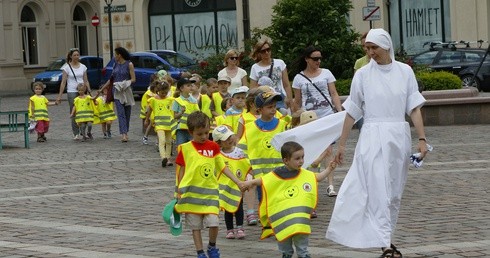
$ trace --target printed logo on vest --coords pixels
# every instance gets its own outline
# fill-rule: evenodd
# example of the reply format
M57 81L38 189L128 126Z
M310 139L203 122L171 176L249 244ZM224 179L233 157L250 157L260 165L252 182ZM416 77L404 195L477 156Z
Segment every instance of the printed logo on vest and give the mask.
M299 193L299 191L298 187L294 185L295 186L291 186L287 188L286 189L284 194L286 198L291 199L297 197Z
M199 171L201 175L204 179L206 179L210 178L213 173L213 170L211 165L209 164L203 164L202 166L201 164Z
M307 192L311 192L312 190L312 188L311 184L308 183L304 183L303 186L303 190Z

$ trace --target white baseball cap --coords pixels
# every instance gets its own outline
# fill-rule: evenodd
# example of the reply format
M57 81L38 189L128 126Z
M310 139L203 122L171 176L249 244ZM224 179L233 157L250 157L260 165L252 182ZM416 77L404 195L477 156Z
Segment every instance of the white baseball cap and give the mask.
M249 89L247 86L241 86L237 88L233 91L232 96L232 98L235 94L242 93L247 93Z
M234 135L233 131L228 127L225 125L220 125L213 130L212 135L213 141L219 141L217 140L226 141L230 136Z

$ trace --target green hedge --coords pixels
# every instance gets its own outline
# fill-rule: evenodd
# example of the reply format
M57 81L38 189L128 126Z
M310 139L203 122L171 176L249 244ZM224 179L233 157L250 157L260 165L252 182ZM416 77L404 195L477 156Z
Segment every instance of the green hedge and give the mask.
M451 73L442 71L432 72L425 70L420 72L416 72L417 79L421 81L425 87L425 91L443 90L452 89L462 89L462 83L459 77ZM335 82L338 94L341 96L344 95L349 95L350 91L350 86L353 79L340 79Z
M451 73L442 71L437 72L421 72L416 74L417 78L422 81L426 91L442 90L453 89L462 89L462 84L461 80L458 76Z

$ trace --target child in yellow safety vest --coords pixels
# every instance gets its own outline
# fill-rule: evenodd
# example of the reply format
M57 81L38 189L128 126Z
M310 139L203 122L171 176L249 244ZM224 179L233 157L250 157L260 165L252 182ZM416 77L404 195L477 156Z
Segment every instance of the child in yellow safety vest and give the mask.
M235 88L232 94L232 106L226 110L225 115L225 124L232 128L233 133L237 133L238 131L239 120L244 112L246 112L246 97L249 90L248 86L241 86L236 88Z
M112 101L108 103L106 102L107 96L108 88L104 88L102 92L102 96L98 96L99 92L94 98L96 99L96 106L94 118L94 124L101 124L104 139L108 139L112 137L111 130L111 126L113 121L117 119L116 115L114 111L114 104Z
M281 155L271 144L271 140L275 135L285 131L288 123L285 121L276 117L276 102L282 100L282 96L278 93L271 91L267 92L262 92L258 93L254 100L255 106L260 117L254 121L246 123L243 135L239 142L238 147L245 151L252 165L253 174L254 178L259 178L273 169L282 165ZM256 205L248 206L247 215L247 220L249 224L255 224L249 221L256 222L256 218L253 210ZM261 189L257 187L257 199L261 201Z
M46 140L45 133L47 133L49 129L49 121L48 110L47 106L56 105L58 102L50 101L41 93L45 90L45 85L40 82L35 82L33 85L34 95L30 97L29 102L29 107L28 111L30 120L36 121L35 130L38 135L37 142L45 142Z
M243 183L230 171L226 165L218 144L208 139L210 123L209 117L201 111L196 111L189 115L187 124L189 132L192 136L192 140L178 146L178 152L176 160L177 167L176 182L176 195L178 200L175 206L175 211L179 213L185 213L185 218L186 226L191 229L194 242L198 257L220 258L219 250L216 246L218 231L219 219L218 215L220 206L219 199L219 188L218 177L223 173L228 177L243 191ZM201 232L205 225L209 228L209 243L207 249L208 256L204 253Z
M174 100L173 97L169 97L168 93L170 90L170 85L165 81L157 81L155 87L156 96L149 99L148 110L144 124L149 127L152 121L154 124L154 128L158 137L158 143L160 156L162 160L161 163L162 167L173 166L173 163L169 160L171 156L172 142L172 137L171 132L173 124L173 116L171 106Z
M291 258L294 253L293 245L295 246L298 257L310 257L308 250L308 242L309 234L311 234L310 217L312 210L316 208L318 197L318 183L326 178L329 174L333 172L337 164L332 160L327 168L321 172L317 173L303 169L302 166L304 162L304 150L302 146L295 142L286 142L281 148L281 155L284 166L277 167L271 172L260 178L245 182L245 186L249 187L253 185L260 186L263 190L263 198L260 204L260 220L263 227L261 239L274 235L278 242L278 249L282 253L282 257Z
M220 193L220 207L225 211L224 216L227 230L226 239L243 239L245 236L245 232L243 227L244 215L242 198L242 194L236 184L228 177L222 174L218 178ZM244 152L236 146L236 142L235 135L231 129L224 125L214 128L212 135L213 140L219 144L221 149L221 153L224 157L226 163L228 167L236 177L242 181L245 181L246 177L251 171L251 165L249 160L245 156ZM234 228L233 217L236 219L236 228Z
M93 100L90 96L86 95L87 90L87 86L81 83L80 83L77 88L79 96L74 99L74 106L71 113L71 117L75 117L75 121L80 129L80 133L82 137L81 141L85 141L88 139L94 139L91 132L94 119L95 104L96 100Z
M176 146L187 142L191 140L192 138L188 130L187 121L188 123L188 116L195 111L199 111L199 107L196 99L191 95L191 91L192 85L196 81L185 78L178 79L176 92L174 94L174 100L171 108L173 112L174 118L178 121L172 130L175 132L176 140Z
M231 78L227 76L221 76L219 77L218 78L218 87L219 91L213 93L212 95L212 99L213 101L210 107L210 109L214 117L217 117L224 114L225 112L220 109L222 101L226 98L230 98L232 96L231 95L228 91L228 89L231 84Z

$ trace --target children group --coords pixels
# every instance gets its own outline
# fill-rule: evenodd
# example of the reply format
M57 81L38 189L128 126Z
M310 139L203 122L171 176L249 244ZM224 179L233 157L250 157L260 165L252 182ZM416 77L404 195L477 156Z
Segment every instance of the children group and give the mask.
M231 79L225 76L206 80L207 91L201 94L200 77L196 75L178 80L174 91L171 86L171 79L163 70L154 76L148 92L143 97L142 102L147 102L147 106L142 108L141 113L145 126L153 125L158 137L159 148L163 167L176 164L176 191L172 209L176 214L176 218L185 213L185 227L191 230L198 257L220 257L216 242L218 237L219 213L223 210L227 232L224 237L228 239L244 239L246 235L243 225L245 219L249 225L255 225L260 221L262 228L261 238L275 236L283 257L292 257L295 245L299 257L310 257L307 249L311 217L316 217L315 209L318 197L318 182L331 175L336 166L333 161L319 174L302 168L304 155L303 147L297 142L287 142L279 152L270 143L272 138L290 127L311 121L316 117L314 112L295 113L293 117L277 112L276 103L283 100L281 95L266 85L251 89L245 86L238 87L231 93L227 92ZM209 243L204 250L201 232L204 228L209 228ZM177 154L174 161L170 161L173 136L177 147ZM148 142L148 134L144 134L143 143ZM260 218L256 215L258 205Z

